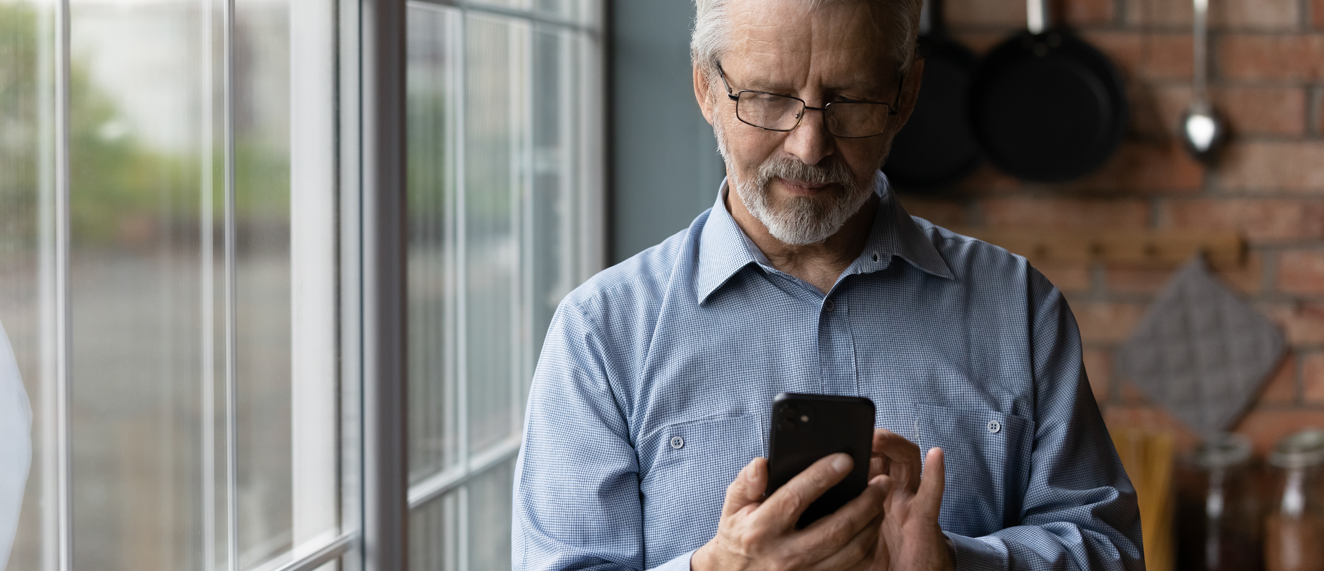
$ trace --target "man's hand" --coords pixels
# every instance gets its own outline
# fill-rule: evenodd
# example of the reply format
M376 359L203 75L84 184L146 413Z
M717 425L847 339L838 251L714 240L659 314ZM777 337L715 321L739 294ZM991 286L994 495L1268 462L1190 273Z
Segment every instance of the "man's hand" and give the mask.
M927 454L928 473L920 480L919 446L889 431L880 429L875 431L870 477L883 480L888 486L884 507L885 514L876 555L875 570L904 571L947 571L953 569L954 562L951 548L938 523L945 482L944 456L941 449L933 448Z
M802 512L823 493L842 480L851 471L852 461L846 454L833 454L818 461L767 498L763 498L768 483L767 460L757 457L744 468L728 488L716 536L692 555L691 568L696 571L730 570L795 569L851 570L868 568L872 563L880 532L882 504L887 491L885 479L875 478L862 494L832 514L822 518L800 531L794 527Z

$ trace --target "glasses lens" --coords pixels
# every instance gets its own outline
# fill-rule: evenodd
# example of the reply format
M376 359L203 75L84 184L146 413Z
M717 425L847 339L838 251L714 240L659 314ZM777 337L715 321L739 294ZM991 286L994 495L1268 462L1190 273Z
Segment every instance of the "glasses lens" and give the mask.
M883 133L887 126L890 113L890 108L886 104L862 102L833 102L827 106L826 117L828 130L835 135L841 137L868 137Z
M737 105L737 115L739 119L749 124L766 129L779 130L789 130L795 127L803 110L803 104L800 100L784 96L745 91L740 93Z

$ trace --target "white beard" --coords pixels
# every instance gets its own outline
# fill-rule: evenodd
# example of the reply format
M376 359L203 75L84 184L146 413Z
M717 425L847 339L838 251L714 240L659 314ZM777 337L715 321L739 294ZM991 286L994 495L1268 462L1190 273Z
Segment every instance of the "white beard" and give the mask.
M773 237L789 245L806 245L820 242L837 233L867 200L872 191L877 174L867 187L858 185L848 167L838 159L830 156L818 165L807 165L788 156L772 156L761 164L753 180L738 179L732 187L752 216L762 223ZM841 193L820 197L791 197L782 204L772 204L771 181L776 178L804 181L813 184L839 184L844 189ZM726 143L724 130L720 119L713 122L715 134L720 152L730 173L738 173Z

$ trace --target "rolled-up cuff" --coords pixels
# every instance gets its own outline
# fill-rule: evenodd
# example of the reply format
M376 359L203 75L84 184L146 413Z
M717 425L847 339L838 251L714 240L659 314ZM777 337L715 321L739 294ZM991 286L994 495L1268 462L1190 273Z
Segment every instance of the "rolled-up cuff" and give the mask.
M688 571L691 569L690 564L691 559L696 550L694 550L676 557L659 566L653 568L649 571Z
M954 569L958 571L982 571L986 570L1001 571L1009 569L1009 558L1004 545L995 538L974 538L943 532L951 540L955 551L954 564Z

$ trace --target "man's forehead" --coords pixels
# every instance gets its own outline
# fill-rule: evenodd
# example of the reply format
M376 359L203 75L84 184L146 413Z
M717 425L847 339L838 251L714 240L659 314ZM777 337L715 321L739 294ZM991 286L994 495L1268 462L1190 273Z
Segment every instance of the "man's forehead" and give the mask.
M842 0L819 2L814 7L804 0L731 0L728 10L728 48L723 58L733 68L750 67L758 75L777 82L780 75L788 79L808 73L811 67L818 73L837 81L859 84L886 83L895 63L888 48L894 41L887 32L895 27L887 25L887 12L879 9L877 3L859 0Z

